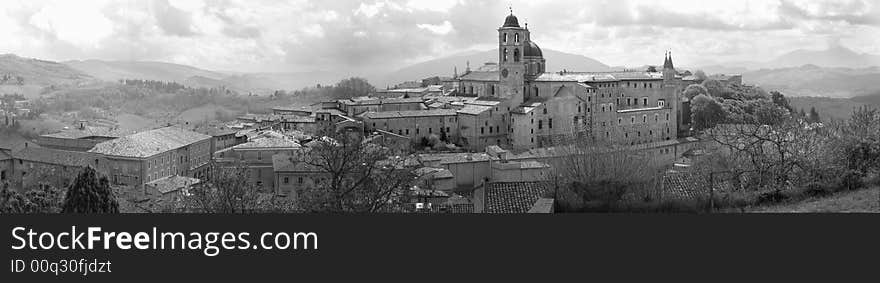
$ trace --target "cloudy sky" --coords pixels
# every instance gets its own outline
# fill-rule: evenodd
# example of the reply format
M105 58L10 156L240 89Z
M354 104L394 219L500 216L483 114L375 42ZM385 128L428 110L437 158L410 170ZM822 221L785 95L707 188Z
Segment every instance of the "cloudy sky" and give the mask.
M869 0L712 0L528 0L524 1L438 0L380 0L374 1L310 0L94 0L30 0L12 1L4 0L0 9L0 52L53 60L91 59L164 61L191 65L207 69L250 72L271 72L321 70L384 71L437 57L473 50L487 50L495 47L496 33L511 5L521 22L528 21L533 39L543 48L584 55L611 65L661 64L664 50L672 49L678 65L720 62L765 60L795 49L822 49L837 43L859 52L880 54L880 2Z

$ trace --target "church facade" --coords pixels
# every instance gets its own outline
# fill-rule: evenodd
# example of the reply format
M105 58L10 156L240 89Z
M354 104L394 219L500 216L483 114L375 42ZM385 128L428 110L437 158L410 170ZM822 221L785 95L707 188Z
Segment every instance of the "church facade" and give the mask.
M685 84L675 70L670 53L666 54L663 69L657 72L638 71L616 72L547 72L545 59L540 48L532 39L528 26L522 27L514 15L510 14L498 30L498 63L484 66L477 70L468 70L458 78L458 95L478 97L469 110L458 114L484 118L462 124L460 142L472 148L483 148L492 144L515 149L529 149L551 146L564 139L583 138L619 145L637 145L676 139L680 125L680 107L679 96Z

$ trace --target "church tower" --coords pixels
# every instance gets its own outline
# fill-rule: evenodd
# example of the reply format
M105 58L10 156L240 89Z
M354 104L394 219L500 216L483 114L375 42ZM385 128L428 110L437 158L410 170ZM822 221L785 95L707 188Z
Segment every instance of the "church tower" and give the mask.
M672 83L674 82L676 73L672 59L671 52L672 51L668 51L665 55L665 59L663 68L662 72L664 81L664 83Z
M517 18L511 10L510 15L506 17L504 24L498 29L499 37L499 86L500 92L499 97L504 98L515 98L523 96L524 88L524 78L526 69L523 61L524 51L524 44L529 40L529 31L520 26Z

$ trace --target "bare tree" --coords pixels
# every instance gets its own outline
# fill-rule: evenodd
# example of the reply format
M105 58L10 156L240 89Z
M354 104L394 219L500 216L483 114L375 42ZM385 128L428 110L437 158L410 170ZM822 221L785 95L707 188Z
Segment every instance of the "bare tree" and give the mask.
M272 194L265 194L259 193L259 187L248 181L248 169L240 165L216 169L215 177L209 182L195 186L186 192L182 200L182 211L187 212L216 213L234 214L239 213L278 212L291 212L295 210L293 204Z
M406 158L395 156L390 148L363 139L357 134L346 132L338 132L314 142L305 154L299 157L301 161L316 168L319 174L327 176L326 180L311 188L305 189L298 202L304 210L315 212L378 212L395 210L403 195L414 183L417 177L412 166L406 165Z
M559 151L556 157L549 161L552 170L546 181L553 188L552 193L556 199L562 211L580 211L590 209L606 209L611 210L627 201L642 199L650 196L660 169L656 167L648 155L631 148L615 148L609 144L592 142L581 139L570 139L566 144L555 149Z

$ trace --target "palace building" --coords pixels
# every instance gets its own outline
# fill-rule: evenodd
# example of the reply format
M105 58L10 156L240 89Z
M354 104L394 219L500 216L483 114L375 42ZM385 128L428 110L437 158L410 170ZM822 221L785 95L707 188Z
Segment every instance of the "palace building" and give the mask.
M679 95L685 84L674 68L671 55L667 52L662 70L658 72L637 71L617 72L546 72L546 62L540 48L532 39L528 26L520 26L518 19L511 13L498 30L498 63L486 65L475 71L468 70L460 76L457 91L461 95L478 97L472 104L489 106L481 109L490 113L481 121L462 126L460 133L472 132L476 134L461 137L460 143L480 147L496 145L521 149L527 149L550 146L561 138L570 137L586 137L622 145L636 145L673 139L677 137L679 122ZM472 127L481 129L469 131L463 127ZM481 114L472 111L466 114L474 116Z

